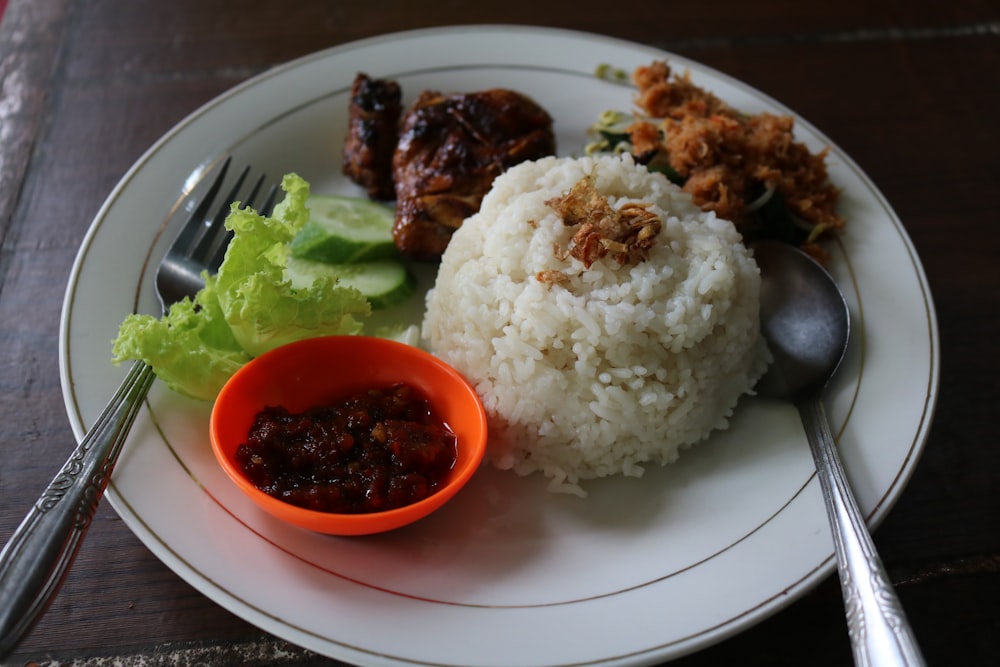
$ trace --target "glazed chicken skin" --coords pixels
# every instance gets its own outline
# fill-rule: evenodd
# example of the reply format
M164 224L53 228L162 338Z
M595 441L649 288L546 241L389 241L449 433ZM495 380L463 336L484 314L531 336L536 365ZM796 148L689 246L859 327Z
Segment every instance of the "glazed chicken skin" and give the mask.
M392 161L397 208L393 234L396 245L403 254L413 259L430 261L440 259L453 233L467 217L478 211L483 198L498 175L515 164L553 154L555 142L551 116L533 100L519 93L503 88L465 94L443 94L431 91L423 92L402 118L398 143Z
M393 234L395 244L403 256L422 261L439 261L453 233L467 217L477 212L495 177L517 163L555 154L555 140L551 115L525 95L504 88L464 94L445 94L435 91L424 91L404 114L401 109L399 85L393 81L372 78L359 72L353 81L348 117L349 126L343 153L343 173L366 190L370 198L386 201L396 199L396 213Z
M397 128L402 111L400 86L394 81L373 79L363 73L358 73L353 81L348 114L349 126L343 154L343 173L356 183L365 188L369 198L386 201L394 199L395 193L392 177L392 160L397 141Z

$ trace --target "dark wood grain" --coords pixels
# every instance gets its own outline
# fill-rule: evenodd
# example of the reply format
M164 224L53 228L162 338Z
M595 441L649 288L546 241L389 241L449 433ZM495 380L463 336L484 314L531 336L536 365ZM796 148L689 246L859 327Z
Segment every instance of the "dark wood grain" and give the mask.
M451 24L512 23L564 27L625 38L677 52L742 79L801 113L856 160L896 209L924 264L939 317L942 358L940 396L927 447L906 490L874 536L931 665L993 665L1000 657L1000 456L995 426L1000 394L1000 311L1000 217L997 204L1000 146L1000 9L986 0L869 2L864 0L682 3L637 1L554 3L504 1L415 3L389 0L375 2L175 0L11 0L0 28L0 519L0 541L4 542L75 442L63 409L57 354L62 295L78 245L104 198L132 163L161 135L203 103L260 71L322 48L392 31ZM334 664L265 635L199 594L150 554L108 507L102 507L61 593L11 663L83 663L104 655L149 664L183 663L323 665ZM851 659L838 586L832 577L804 598L739 636L677 661L677 665L846 665Z

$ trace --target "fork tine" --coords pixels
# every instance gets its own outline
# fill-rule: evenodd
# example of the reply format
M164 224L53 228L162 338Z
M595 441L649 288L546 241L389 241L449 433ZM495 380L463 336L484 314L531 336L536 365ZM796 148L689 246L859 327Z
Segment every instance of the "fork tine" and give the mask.
M225 197L218 196L231 160L229 156L219 166L219 172L180 231L156 269L155 282L156 292L164 313L168 312L170 306L186 296L193 297L204 285L203 272L213 274L217 272L224 258L232 234L225 227L225 222L232 208L232 204L240 200L239 196L250 170L249 166L245 167L235 180ZM251 206L261 191L265 178L262 174L252 186L246 199L240 205L242 209ZM264 205L258 210L265 215L269 215L276 195L277 185L270 190ZM207 215L214 207L218 207L212 216Z
M262 173L255 182L250 191L241 203L241 208L253 207L256 198L265 179L265 174Z
M218 173L209 188L201 198L200 202L181 228L171 247L181 249L186 254L190 256L203 225L193 223L197 220L204 220L208 213L223 183L231 162L231 157L227 156L219 169Z
M216 272L224 260L226 251L234 233L230 230L226 229L224 223L231 209L228 205L219 210L211 225L208 233L197 251L197 256L207 258L205 262L210 272ZM240 209L252 208L266 177L262 173L255 182L245 199L240 202ZM268 192L264 202L257 210L260 215L267 216L272 212L277 193L277 185L272 185ZM230 199L236 202L238 193L237 189L249 171L248 166L241 175L236 187L230 194Z
M191 256L203 262L211 273L216 272L221 264L232 233L225 229L225 222L231 210L231 204L239 200L239 192L249 172L249 166L245 166L228 193L227 197L223 199L214 216L207 223L197 245L193 247ZM251 200L260 186L259 180L253 188L249 196ZM240 208L245 208L246 204L241 204Z
M270 216L273 211L278 193L278 185L276 184L271 186L264 201L259 209L259 213L264 216Z
M243 169L230 189L226 197L222 199L214 216L210 219L206 220L206 224L202 226L196 242L190 249L189 256L207 264L210 271L215 271L219 265L212 265L211 260L218 251L219 237L225 236L224 223L231 209L231 204L239 199L239 192L249 172L249 165Z

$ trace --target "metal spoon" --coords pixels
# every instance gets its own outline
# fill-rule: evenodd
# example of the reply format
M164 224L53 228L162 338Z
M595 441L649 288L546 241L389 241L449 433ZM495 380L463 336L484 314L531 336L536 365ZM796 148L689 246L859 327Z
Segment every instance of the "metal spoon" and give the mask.
M774 356L773 365L759 388L761 392L788 400L797 407L807 435L830 520L853 653L856 665L925 665L901 605L886 574L846 478L824 410L822 393L842 361L850 335L850 315L845 299L830 275L806 254L789 245L773 241L762 241L752 245L762 276L760 313L762 333Z

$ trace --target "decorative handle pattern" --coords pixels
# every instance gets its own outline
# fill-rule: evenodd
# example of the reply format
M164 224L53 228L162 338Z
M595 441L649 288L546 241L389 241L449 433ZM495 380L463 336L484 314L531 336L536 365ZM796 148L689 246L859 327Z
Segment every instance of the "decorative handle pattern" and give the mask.
M154 379L152 368L143 362L136 362L97 421L41 495L0 554L0 660L4 659L29 631L57 593L87 531L137 413Z
M890 665L921 666L925 664L900 602L889 580L849 485L830 430L823 405L819 398L801 402L798 407L806 432L830 519L855 665L867 667Z

